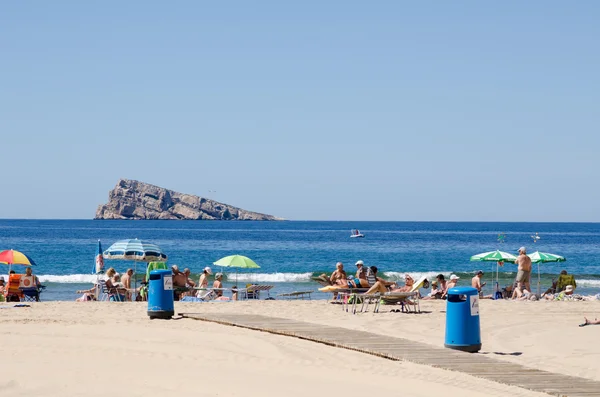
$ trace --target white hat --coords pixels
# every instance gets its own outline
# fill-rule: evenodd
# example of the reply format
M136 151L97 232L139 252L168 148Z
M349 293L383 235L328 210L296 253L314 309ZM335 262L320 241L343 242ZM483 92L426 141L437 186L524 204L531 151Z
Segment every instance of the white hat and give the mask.
M572 292L574 289L572 285L567 285L565 289L565 292Z
M526 248L523 246L519 248L518 252L521 252L526 253Z
M459 277L454 274L453 273L450 277L450 280L457 280L461 278Z
M210 275L212 275L212 271L210 267L205 267L204 270L206 272Z
M360 261L357 261L355 265L358 265L356 266L360 265L364 265L364 262L362 260L358 260Z

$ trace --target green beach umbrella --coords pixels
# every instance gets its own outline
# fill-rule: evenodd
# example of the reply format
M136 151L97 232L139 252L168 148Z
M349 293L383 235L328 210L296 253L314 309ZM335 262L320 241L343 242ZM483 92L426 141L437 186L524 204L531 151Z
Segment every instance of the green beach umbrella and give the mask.
M528 255L532 262L533 263L537 263L538 267L538 296L541 292L540 273L540 263L555 262L563 262L567 259L559 255L549 253L545 253L537 251Z
M499 290L498 283L499 278L498 271L498 267L500 262L516 262L517 257L509 253L498 250L496 250L475 255L470 258L470 261L485 261L496 262L496 292L500 291ZM492 277L493 280L493 274ZM497 299L497 297L494 298Z
M533 263L537 263L558 262L563 262L567 259L559 255L548 253L544 253L537 251L533 253L528 255Z
M516 261L517 257L509 253L504 252L497 250L474 255L469 259L472 261L479 261L508 262L512 262Z
M260 268L261 267L251 259L245 256L239 255L233 255L222 258L215 262L213 262L214 265L224 267L228 267L248 269ZM237 269L236 271L236 286L237 284Z

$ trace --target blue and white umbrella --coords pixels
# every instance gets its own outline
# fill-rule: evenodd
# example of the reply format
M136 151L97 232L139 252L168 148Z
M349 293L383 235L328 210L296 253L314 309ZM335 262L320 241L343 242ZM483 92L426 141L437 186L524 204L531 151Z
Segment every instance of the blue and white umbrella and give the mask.
M105 259L118 260L128 260L144 262L161 261L166 261L167 257L157 245L150 243L144 242L138 239L129 239L125 240L121 240L116 242L107 249L103 254Z
M138 239L119 240L112 245L102 254L105 259L116 260L129 260L134 261L134 270L137 274L137 262L145 262L147 263L155 261L160 262L165 262L168 258L157 245L150 243L144 242ZM137 278L134 277L134 288L137 288Z
M104 262L103 257L102 246L100 240L98 240L98 248L95 260L95 262L92 274L100 274L104 273Z

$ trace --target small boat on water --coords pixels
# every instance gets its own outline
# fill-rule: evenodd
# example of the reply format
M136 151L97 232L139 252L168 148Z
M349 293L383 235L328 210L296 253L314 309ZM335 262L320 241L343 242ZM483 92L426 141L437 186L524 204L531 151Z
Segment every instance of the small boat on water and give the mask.
M357 229L353 229L352 231L351 229L351 238L364 238L364 234L360 233L361 232Z

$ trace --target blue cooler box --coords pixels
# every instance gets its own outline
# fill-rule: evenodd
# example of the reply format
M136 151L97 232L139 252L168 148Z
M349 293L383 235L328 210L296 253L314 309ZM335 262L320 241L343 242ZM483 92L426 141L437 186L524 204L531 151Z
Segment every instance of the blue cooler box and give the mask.
M169 270L160 269L162 270L154 270L150 272L148 292L148 310L147 312L150 319L158 318L163 319L171 319L174 314L174 298L172 272Z
M470 287L456 287L449 290L447 294L447 305L445 339L444 347L469 352L478 352L481 348L479 302L479 295L477 289Z

